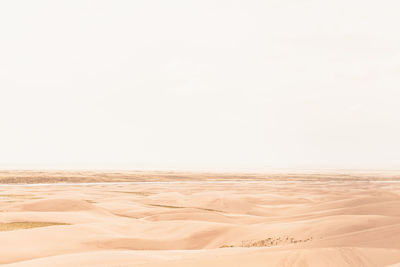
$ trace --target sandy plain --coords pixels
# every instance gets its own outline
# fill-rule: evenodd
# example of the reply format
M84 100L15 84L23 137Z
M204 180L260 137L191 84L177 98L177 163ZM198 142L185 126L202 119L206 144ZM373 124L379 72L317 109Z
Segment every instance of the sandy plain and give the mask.
M0 171L0 265L5 266L153 266L294 266L400 266L400 177L394 173L311 173L231 174L155 172L76 172Z

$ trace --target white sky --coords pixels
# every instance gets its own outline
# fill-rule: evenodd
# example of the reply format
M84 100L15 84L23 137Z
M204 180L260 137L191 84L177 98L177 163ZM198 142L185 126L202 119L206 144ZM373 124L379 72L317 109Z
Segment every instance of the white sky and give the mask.
M63 1L1 0L0 5L0 168L101 168L124 169L230 169L297 168L400 168L400 2L396 0L338 0L334 1L292 0L227 1L215 0L190 1L186 0L126 0L69 0Z

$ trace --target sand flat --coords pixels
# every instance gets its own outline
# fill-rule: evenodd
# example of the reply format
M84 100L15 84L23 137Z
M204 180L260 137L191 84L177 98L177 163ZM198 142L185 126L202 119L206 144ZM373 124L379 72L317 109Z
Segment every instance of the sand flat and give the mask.
M148 182L131 178L111 180L95 179L86 184L70 184L68 179L60 178L63 184L54 185L50 173L41 178L31 178L47 184L25 183L0 185L0 224L19 226L7 231L0 231L0 264L7 266L329 266L395 266L400 263L400 186L396 175L381 175L374 179L373 174L363 175L319 175L310 174L311 179L305 179L306 175L237 175L230 180L228 175L221 176L209 174L193 176L186 173L172 175L157 182L154 177ZM30 178L25 172L24 180Z

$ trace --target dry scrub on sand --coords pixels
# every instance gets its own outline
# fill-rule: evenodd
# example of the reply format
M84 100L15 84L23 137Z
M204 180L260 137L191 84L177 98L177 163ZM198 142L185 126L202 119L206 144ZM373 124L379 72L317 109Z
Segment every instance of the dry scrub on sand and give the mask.
M294 239L296 238L285 236L287 237L276 237L278 238L272 237L261 240L255 241L243 241L238 245L224 245L219 248L245 247L248 247L246 248L253 247L265 247L280 246L290 244L295 244L299 243L312 241L313 239L312 237L305 239Z
M16 230L33 228L42 227L52 226L59 225L67 225L66 223L46 222L30 222L26 221L28 222L14 222L4 223L0 223L0 231L11 231Z
M156 171L60 171L15 170L0 170L0 184L24 184L47 183L78 183L109 182L155 182L178 181L227 181L225 180L244 181L248 180L269 181L320 181L332 180L341 181L360 181L381 180L386 181L391 180L400 181L400 174L396 172L348 172L344 173L338 172L328 172L281 173L228 173L190 172Z

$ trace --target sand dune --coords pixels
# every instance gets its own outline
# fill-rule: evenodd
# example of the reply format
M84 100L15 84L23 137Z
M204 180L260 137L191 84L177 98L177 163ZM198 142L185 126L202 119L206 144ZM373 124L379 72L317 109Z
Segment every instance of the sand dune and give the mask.
M6 230L0 231L0 265L9 266L219 266L400 266L400 183L377 183L372 180L340 180L320 178L312 180L270 182L266 181L212 183L171 183L105 184L82 186L62 185L55 187L45 185L32 187L12 186L0 187L0 222ZM11 229L8 225L16 226Z
M82 200L66 199L48 199L46 200L40 200L32 201L25 203L15 205L10 208L10 211L36 211L40 212L59 211L70 211L95 210L96 208L95 206L87 202Z

